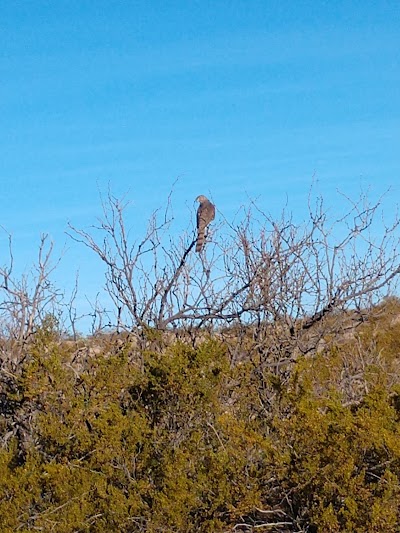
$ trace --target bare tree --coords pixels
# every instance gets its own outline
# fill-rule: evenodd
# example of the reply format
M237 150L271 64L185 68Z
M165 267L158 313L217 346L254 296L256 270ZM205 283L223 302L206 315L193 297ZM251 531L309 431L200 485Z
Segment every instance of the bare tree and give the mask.
M193 253L195 234L193 227L176 238L172 233L171 197L165 209L154 212L143 237L132 242L124 220L127 204L109 193L103 204L103 215L98 224L86 231L70 225L69 236L91 249L106 264L106 290L115 305L115 326L128 329L150 327L163 330L173 327L187 330L209 326L234 332L233 345L239 357L249 336L256 340L252 345L267 365L276 365L290 361L296 354L312 352L316 349L328 330L332 333L343 326L343 312L355 322L362 320L366 308L376 302L392 289L399 273L399 219L395 214L388 226L379 217L382 206L382 199L371 205L365 193L355 202L342 196L342 203L348 203L347 214L335 220L331 219L321 197L309 198L307 222L295 223L292 216L284 211L279 221L275 220L253 204L242 210L240 220L233 224L223 221L213 233L204 253L200 257ZM340 314L341 320L333 319Z
M382 203L381 199L374 204L370 204L366 195L362 195L356 203L344 197L349 204L349 208L344 216L336 220L330 220L321 197L317 197L313 205L309 200L309 218L305 224L296 225L290 217L284 216L278 224L268 216L263 217L270 228L269 238L254 239L247 247L252 265L261 272L253 289L254 307L257 321L262 310L269 319L263 323L279 323L279 327L274 329L274 333L282 336L292 354L295 346L300 353L307 353L315 349L328 330L331 334L343 329L345 323L344 316L351 317L353 322L362 320L369 308L394 288L400 270L399 251L399 220L395 214L390 225L385 225L383 220L377 220ZM257 335L271 335L271 328L257 328ZM282 359L282 341L276 344ZM264 269L259 266L264 263Z
M0 323L2 343L2 355L3 363L7 363L13 367L20 362L24 346L35 331L36 327L42 323L46 315L56 316L60 310L60 305L63 294L55 288L51 280L51 275L57 267L59 260L52 264L53 243L48 240L48 235L42 235L40 239L37 262L28 273L17 276L14 271L14 259L11 235L7 233L9 258L8 264L0 268Z
M170 212L170 198L164 212L156 211L151 218L145 234L141 240L130 243L123 212L128 205L109 194L103 205L103 216L98 225L93 227L89 231L78 229L71 225L69 235L75 240L84 244L98 255L106 266L106 290L115 305L117 325L129 329L137 327L151 327L164 330L170 326L177 327L202 326L234 320L246 312L245 295L257 275L257 271L249 272L249 277L243 280L238 269L240 265L232 251L236 244L228 241L215 242L208 247L208 254L202 254L200 258L192 253L196 240L194 232L189 230L175 240L170 234L172 219ZM233 260L229 266L227 261L229 257Z

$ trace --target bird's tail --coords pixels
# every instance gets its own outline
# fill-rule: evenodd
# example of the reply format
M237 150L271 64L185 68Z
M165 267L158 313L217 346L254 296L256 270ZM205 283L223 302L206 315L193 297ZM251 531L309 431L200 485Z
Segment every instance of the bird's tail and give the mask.
M198 233L196 245L196 252L198 252L199 253L202 249L204 245L205 237L205 232L203 231L199 231Z

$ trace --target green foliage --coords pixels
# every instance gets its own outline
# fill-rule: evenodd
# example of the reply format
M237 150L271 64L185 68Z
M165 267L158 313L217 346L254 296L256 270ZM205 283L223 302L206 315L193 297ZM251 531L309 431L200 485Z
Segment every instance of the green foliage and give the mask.
M400 390L396 373L397 355L393 352L400 338L390 322L378 328L373 320L355 339L309 359L299 359L286 380L247 361L231 366L223 343L210 339L195 349L181 342L170 346L158 338L161 348L141 352L139 358L128 338L122 343L105 342L100 353L86 357L78 366L74 345L58 339L51 324L39 331L14 386L3 390L4 423L0 426L4 445L0 450L0 532L56 531L62 533L74 531L103 532L216 532L257 530L256 525L271 531L349 532L398 532L400 501Z
M344 407L338 395L334 391L326 398L317 398L311 388L302 384L297 387L287 400L291 408L291 416L284 420L277 420L275 425L281 454L286 457L280 477L284 491L295 495L292 503L300 513L307 509L309 523L314 525L317 531L352 531L361 533L367 531L386 532L397 531L399 507L400 439L399 415L387 391L379 387L367 394L359 405Z

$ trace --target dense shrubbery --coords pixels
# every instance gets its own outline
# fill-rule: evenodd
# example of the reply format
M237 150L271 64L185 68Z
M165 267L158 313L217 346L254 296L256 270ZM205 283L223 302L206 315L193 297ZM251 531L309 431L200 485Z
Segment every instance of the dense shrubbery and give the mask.
M399 532L400 488L400 392L398 307L397 301L390 301L344 341L334 343L312 358L300 357L285 374L246 359L233 365L223 342L209 338L195 348L182 342L153 349L140 349L128 339L103 338L96 354L59 339L48 325L37 333L18 376L4 378L1 397L0 504L0 531L113 532L189 532L258 531L255 526L267 531L351 532Z
M190 226L180 237L171 232L170 198L164 215L156 210L143 234L132 242L124 214L127 205L110 194L102 203L104 216L89 231L70 227L70 236L92 250L106 268L106 293L111 310L96 301L91 312L93 337L79 338L80 311L75 307L76 288L68 301L50 280L55 266L51 260L52 245L43 235L35 267L20 279L15 275L10 235L8 264L0 268L0 532L145 532L162 533L275 531L284 533L367 532L400 532L400 365L399 300L383 298L394 293L400 270L399 218L387 223L378 216L381 201L371 205L363 194L338 220L330 221L321 198L309 199L309 220L297 224L285 210L278 222L253 205L233 225L224 220L208 237L206 253L192 254L195 243Z

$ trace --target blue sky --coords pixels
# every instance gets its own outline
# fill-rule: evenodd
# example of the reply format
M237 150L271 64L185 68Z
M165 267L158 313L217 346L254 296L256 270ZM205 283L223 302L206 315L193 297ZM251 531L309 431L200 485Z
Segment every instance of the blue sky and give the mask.
M153 210L164 203L173 182L178 177L173 199L178 226L194 210L193 199L199 194L210 194L222 214L230 218L247 197L256 198L263 209L278 214L288 198L289 207L300 216L314 173L322 193L333 202L336 188L351 196L369 186L373 197L392 187L387 202L391 209L399 196L400 146L400 7L397 1L188 1L29 1L13 2L0 0L0 121L2 204L0 223L13 235L16 256L21 270L33 260L41 232L49 233L60 251L68 243L58 275L66 288L73 280L73 271L80 270L81 291L92 295L102 284L102 266L85 250L68 241L64 233L69 219L76 226L89 226L100 212L99 190L106 191L108 182L117 195L127 191L137 218L145 220Z

